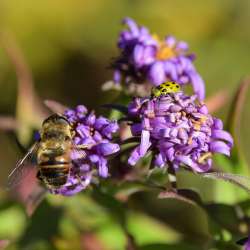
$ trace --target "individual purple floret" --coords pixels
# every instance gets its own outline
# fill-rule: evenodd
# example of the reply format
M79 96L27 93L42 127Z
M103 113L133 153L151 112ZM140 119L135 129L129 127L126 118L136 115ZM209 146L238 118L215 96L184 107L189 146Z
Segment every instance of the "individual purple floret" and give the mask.
M72 195L86 188L91 182L93 174L97 168L98 176L105 178L108 177L108 157L113 154L119 151L120 148L118 144L112 143L113 133L117 132L119 127L116 121L112 121L102 116L97 117L93 112L89 112L84 105L80 105L73 109L69 109L65 111L64 115L71 123L75 133L73 140L75 145L81 145L84 147L79 150L73 150L71 156L74 163L70 171L70 174L67 183L59 189L53 190L53 193L65 195Z
M176 40L173 36L169 36L162 40L161 40L155 35L150 34L148 29L143 26L138 26L135 21L129 18L125 18L123 23L127 25L128 29L121 32L119 37L118 44L120 51L120 56L117 57L113 63L114 73L114 80L116 83L120 83L124 77L125 82L143 83L147 81L156 86L166 81L175 81L182 85L191 83L195 93L201 101L205 96L205 88L204 83L201 77L197 72L193 64L195 58L193 54L188 54L188 46L186 42Z
M244 245L244 250L250 250L250 235Z
M157 98L136 98L129 104L128 111L128 117L132 122L131 127L132 135L140 137L140 143L132 152L128 160L130 165L135 165L139 159L143 157L150 151L154 154L154 165L161 168L169 166L176 170L182 165L188 167L197 172L207 172L212 167L212 159L211 157L213 153L220 153L229 156L233 143L232 136L227 132L223 130L223 125L222 121L211 116L208 112L206 105L196 100L196 95L188 96L181 92L173 93Z

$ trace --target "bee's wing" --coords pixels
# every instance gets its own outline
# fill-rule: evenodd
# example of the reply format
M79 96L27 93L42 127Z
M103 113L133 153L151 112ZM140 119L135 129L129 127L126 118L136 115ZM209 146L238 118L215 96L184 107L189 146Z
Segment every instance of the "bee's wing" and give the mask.
M36 209L42 201L44 198L47 191L46 187L41 184L36 177L36 172L34 168L28 168L29 171L28 174L22 175L22 177L19 181L18 185L15 186L10 190L9 191L10 196L19 201L24 205L26 212L28 216L31 216Z
M86 157L86 152L84 150L88 148L90 146L84 145L79 145L73 144L72 147L73 158L76 159L85 159Z
M63 105L63 104L60 103L52 100L45 100L44 103L47 107L48 108L54 113L61 114L63 114L68 107Z
M250 193L250 178L249 178L245 176L238 175L229 173L215 172L211 172L213 173L208 173L200 174L204 177L214 179L223 180L234 184L242 188L248 192Z
M31 157L34 152L36 151L39 144L39 142L35 142L28 151L22 159L18 161L15 167L11 172L8 177L8 185L7 183L8 188L12 188L18 185L21 181L23 177L29 174L30 170L34 168L34 164L31 163L32 157Z
M22 201L25 203L26 211L29 216L31 216L35 210L37 208L44 198L48 190L43 186L38 184L36 184L36 186L32 189L31 193L27 196L27 198Z

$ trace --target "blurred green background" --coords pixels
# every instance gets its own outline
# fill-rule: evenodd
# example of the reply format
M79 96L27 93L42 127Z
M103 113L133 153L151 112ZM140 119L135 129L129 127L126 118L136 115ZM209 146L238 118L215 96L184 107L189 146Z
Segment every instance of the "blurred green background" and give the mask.
M71 0L38 1L26 0L0 0L0 32L8 32L20 48L33 74L35 91L43 99L53 99L70 106L82 103L91 108L98 108L101 104L112 100L112 96L105 94L101 91L101 85L112 78L112 72L108 67L112 58L117 55L116 41L121 27L121 19L128 15L143 25L148 26L151 31L163 36L167 34L173 34L178 39L187 41L190 46L190 50L197 55L196 66L206 83L207 96L211 96L224 89L228 92L229 100L236 89L240 79L250 73L250 32L249 28L250 18L250 1L224 0L212 0L208 1L192 0L145 0L107 0L103 1ZM6 53L0 45L0 114L5 115L15 115L15 111L17 95L17 82L15 70ZM6 237L18 237L27 226L25 222L25 217L16 206L9 208L15 211L8 211L4 202L0 208L0 239ZM6 180L8 173L20 156L16 147L5 132L0 132L0 182L2 186ZM242 121L240 131L241 146L250 160L249 147L250 95L248 94L247 101L242 114ZM88 220L100 220L98 223L104 223L108 229L102 229L100 235L108 241L112 236L113 231L119 230L107 219L103 219L98 211L85 211ZM136 217L139 222L131 228L143 227L144 223L150 227L154 227L154 221L144 215L133 212L130 216L131 224L135 223L132 218ZM180 236L166 226L157 236L161 242L169 241L164 235L172 235L171 240L175 240ZM62 228L78 238L77 230L72 225L72 220L67 217L63 222ZM58 249L67 249L67 240L55 239ZM225 118L229 108L229 101L216 115ZM42 240L38 239L40 246L33 249L51 249ZM92 202L86 197L81 199L82 207L86 210L85 203ZM73 198L64 206L73 206L77 198ZM53 207L56 211L60 215L60 207ZM94 214L99 214L99 218L90 218ZM119 242L123 242L125 238L121 235ZM105 249L118 249L114 242L114 247ZM80 211L72 211L74 216ZM3 190L3 201L6 195ZM60 202L62 198L54 198ZM44 210L48 209L46 202ZM11 230L15 226L15 232ZM93 206L96 210L100 208ZM116 237L120 238L117 232Z

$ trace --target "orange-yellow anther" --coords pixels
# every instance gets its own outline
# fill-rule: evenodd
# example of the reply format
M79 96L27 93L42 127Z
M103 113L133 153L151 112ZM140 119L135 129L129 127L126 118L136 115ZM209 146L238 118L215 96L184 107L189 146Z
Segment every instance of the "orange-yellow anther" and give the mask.
M212 153L210 152L208 152L204 154L198 159L198 163L200 164L204 164L206 160L212 156Z
M160 39L159 38L157 35L153 34L152 37L157 41L159 46L157 51L156 56L158 60L165 60L176 56L176 52L174 48L175 47L169 47L165 42Z

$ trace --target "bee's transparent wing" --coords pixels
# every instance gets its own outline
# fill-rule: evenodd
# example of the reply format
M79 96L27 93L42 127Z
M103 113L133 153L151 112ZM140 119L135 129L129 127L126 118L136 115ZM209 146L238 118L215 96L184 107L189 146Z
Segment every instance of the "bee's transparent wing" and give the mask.
M85 159L87 154L86 154L85 150L90 146L84 145L79 145L73 144L72 149L72 159L76 160L79 159Z
M11 189L15 187L21 182L23 177L29 174L30 171L34 168L34 164L32 164L32 156L33 154L37 149L39 142L35 142L30 148L23 158L17 162L16 166L15 167L11 172L8 177L8 182L7 184L8 188L12 188Z
M27 198L23 200L23 201L25 205L27 214L30 216L31 216L36 209L43 200L44 199L46 194L48 190L43 186L39 184L38 184L34 186L31 192L27 197Z
M68 107L63 105L63 104L60 103L53 100L45 100L44 102L45 106L53 112L53 113L62 114L64 113L67 108L68 110Z
M200 175L206 178L210 178L212 179L223 180L229 182L238 186L242 188L248 192L250 193L250 178L249 178L245 176L238 175L229 173L215 172L211 172L213 173L205 173Z

